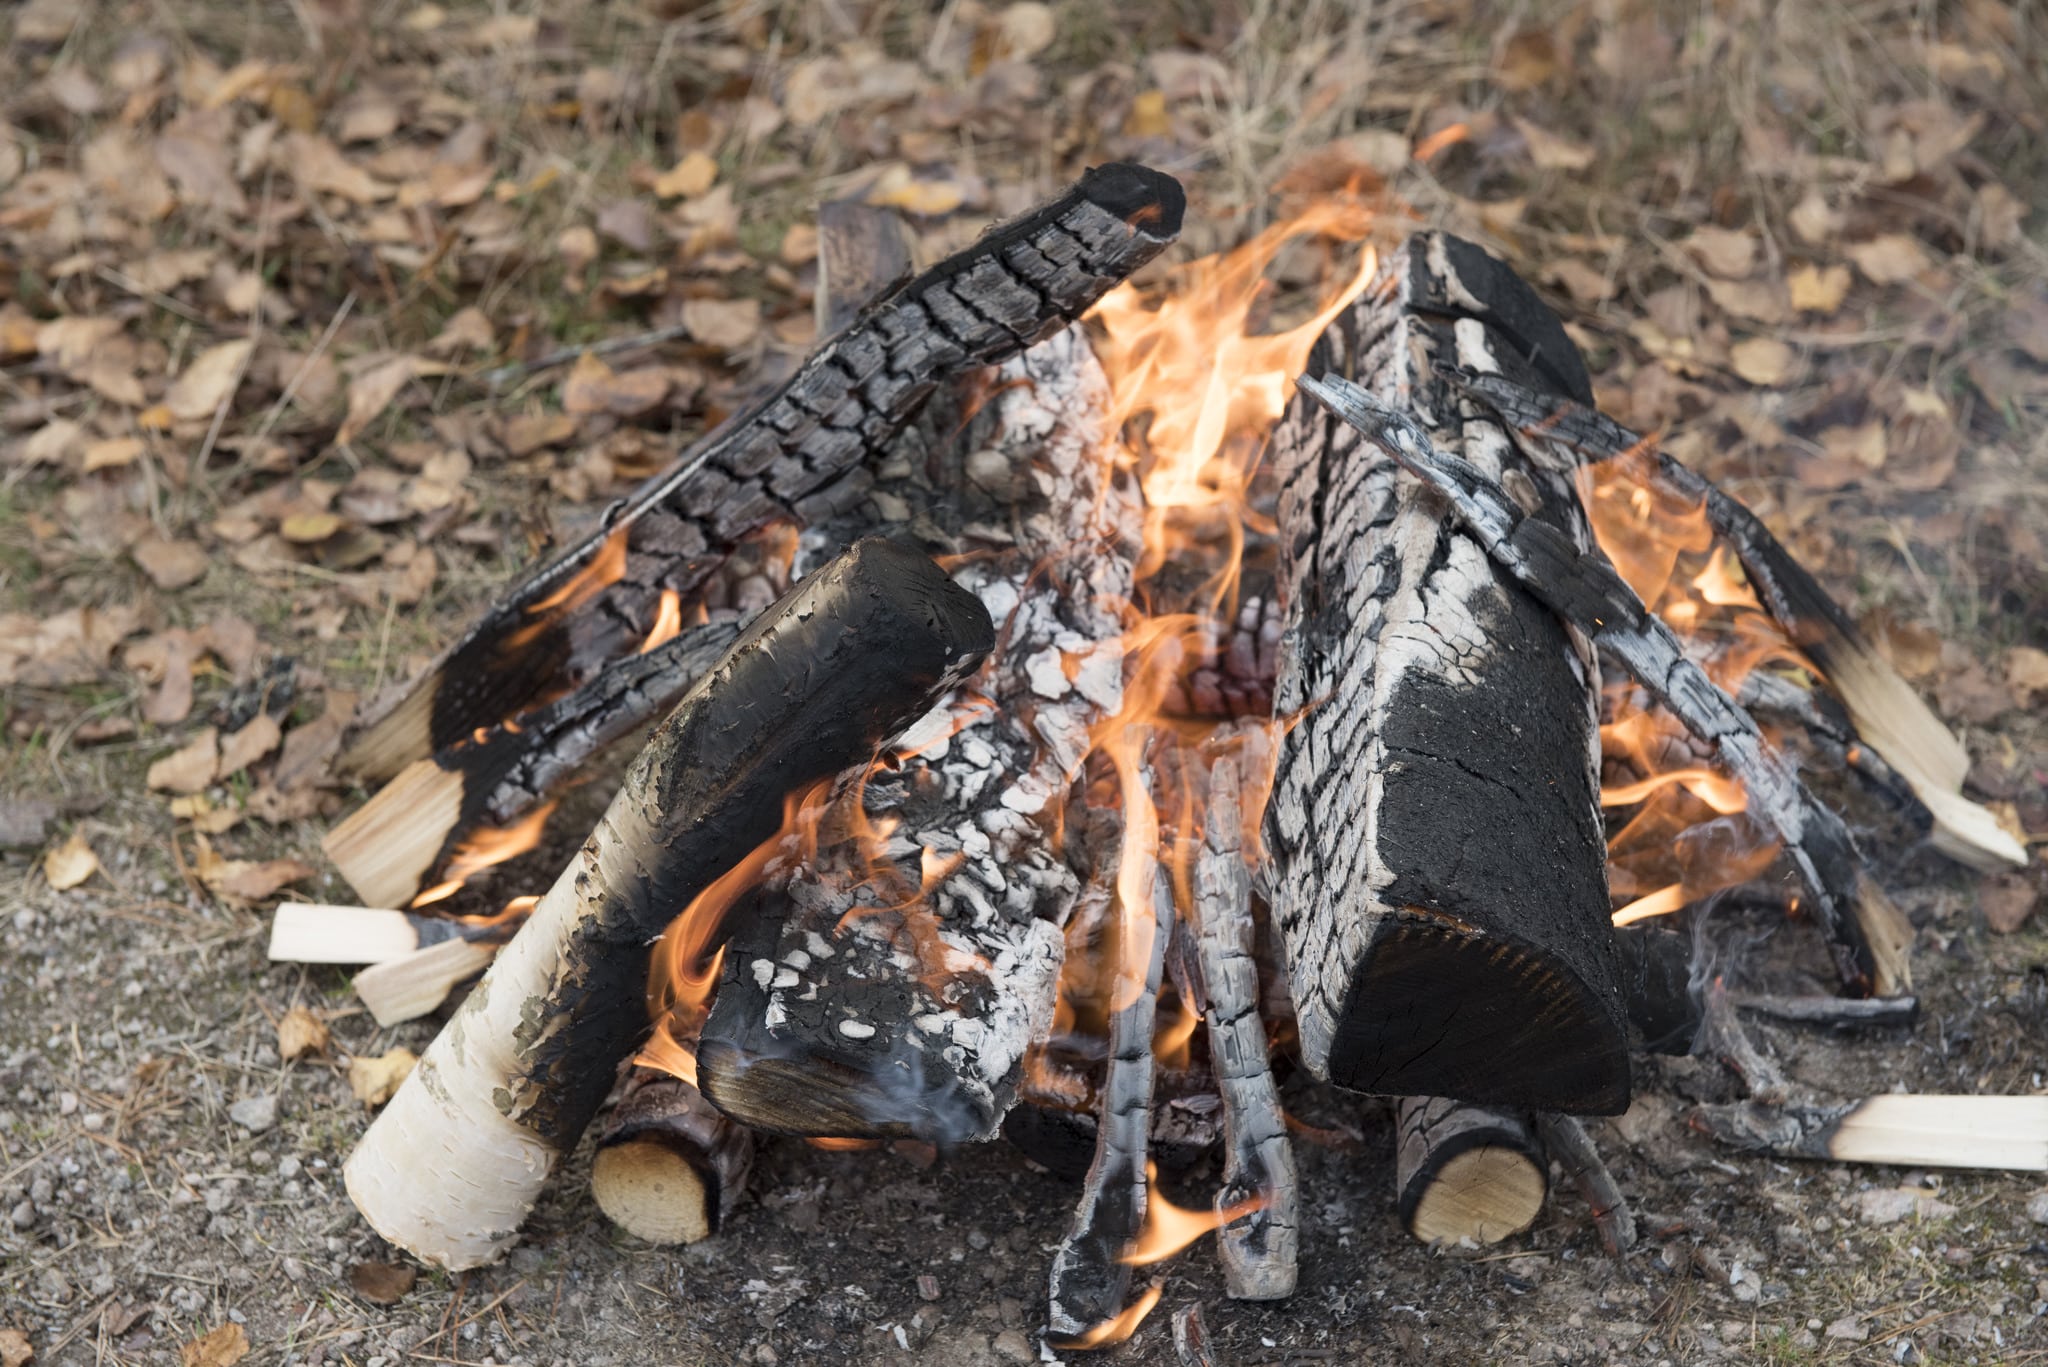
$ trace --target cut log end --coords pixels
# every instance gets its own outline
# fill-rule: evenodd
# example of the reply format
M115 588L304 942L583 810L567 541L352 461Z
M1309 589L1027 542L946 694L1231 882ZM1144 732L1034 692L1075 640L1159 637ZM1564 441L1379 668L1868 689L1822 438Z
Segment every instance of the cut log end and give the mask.
M593 1196L601 1211L625 1232L651 1243L666 1245L696 1243L715 1231L717 1216L714 1194L684 1148L659 1138L644 1137L602 1148L594 1159L591 1180Z
M1530 1227L1541 1212L1547 1193L1547 1158L1526 1115L1437 1098L1406 1098L1400 1104L1397 1162L1398 1210L1403 1223L1416 1238L1428 1244L1484 1245L1498 1242Z
M1625 1036L1615 1029L1606 1002L1558 966L1557 959L1503 940L1482 936L1451 918L1410 911L1385 922L1372 948L1373 976L1353 990L1337 1022L1328 1081L1353 1090L1386 1095L1445 1094L1497 1105L1566 1108L1585 1114L1618 1114L1628 1108L1630 1069ZM1517 1059L1513 1069L1498 1067L1501 1058Z

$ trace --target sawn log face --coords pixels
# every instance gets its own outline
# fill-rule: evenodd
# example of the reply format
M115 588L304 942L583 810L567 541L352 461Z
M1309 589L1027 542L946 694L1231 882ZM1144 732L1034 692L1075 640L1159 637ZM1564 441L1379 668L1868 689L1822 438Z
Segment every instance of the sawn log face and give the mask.
M1437 497L1300 396L1275 434L1285 623L1274 712L1303 718L1284 739L1266 829L1279 871L1272 903L1288 952L1304 1060L1315 1075L1354 1089L1607 1114L1626 1108L1630 1078L1605 883L1605 851L1597 800L1597 676L1586 644L1496 569ZM1327 332L1308 370L1343 373L1417 415L1439 443L1500 474L1577 542L1591 539L1570 484L1521 460L1501 425L1451 394L1433 372L1439 363L1500 370L1533 385L1586 394L1585 372L1555 319L1512 273L1457 239L1429 233L1398 251L1352 311Z

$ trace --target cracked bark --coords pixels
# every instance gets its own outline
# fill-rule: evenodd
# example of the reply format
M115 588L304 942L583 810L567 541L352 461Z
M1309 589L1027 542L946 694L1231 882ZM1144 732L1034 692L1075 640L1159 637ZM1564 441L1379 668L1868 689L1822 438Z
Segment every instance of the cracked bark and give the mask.
M604 527L513 586L401 697L353 736L343 765L363 777L381 778L585 681L644 635L663 589L688 594L740 537L774 520L817 521L861 501L869 485L863 460L886 446L944 379L1014 355L1076 319L1109 288L1156 255L1178 234L1185 198L1174 179L1139 165L1115 164L1093 169L1059 199L987 233L975 244L878 299L829 340L780 388L714 432L615 509ZM621 561L619 577L607 584L577 577L608 555Z
M1586 645L1492 564L1437 497L1303 396L1290 408L1275 436L1285 633L1280 643L1274 715L1302 719L1284 738L1266 829L1276 868L1270 904L1286 945L1303 1061L1315 1076L1358 1090L1604 1113L1624 1110L1629 1094L1628 1052L1605 884L1605 847L1597 801L1597 673ZM1349 374L1430 426L1438 438L1523 491L1562 538L1592 544L1570 481L1524 462L1500 424L1456 397L1435 374L1439 364L1501 369L1563 392L1587 394L1586 373L1556 320L1512 273L1466 242L1433 233L1413 238L1319 344L1310 368Z

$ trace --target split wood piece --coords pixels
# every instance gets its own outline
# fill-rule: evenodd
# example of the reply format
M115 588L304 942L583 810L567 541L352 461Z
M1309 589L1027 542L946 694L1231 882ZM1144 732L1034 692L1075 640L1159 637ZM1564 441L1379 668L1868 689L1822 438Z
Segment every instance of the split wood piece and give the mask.
M1130 1266L1124 1260L1145 1225L1149 1180L1147 1147L1153 1076L1152 1035L1164 957L1176 923L1170 876L1154 862L1149 877L1136 885L1153 888L1150 906L1120 906L1117 920L1122 935L1139 939L1117 945L1116 996L1125 1003L1111 1013L1108 1067L1102 1092L1096 1155L1083 1184L1080 1202L1051 1264L1048 1326L1055 1339L1075 1340L1119 1315L1129 1288Z
M427 1015L439 1008L454 988L483 972L496 957L500 943L452 939L368 966L352 978L351 988L382 1028Z
M496 942L507 938L517 926L493 921L487 924L378 908L285 902L275 910L267 952L270 960L280 962L343 964L376 964L403 957L420 950L454 940Z
M1440 492L1498 562L1563 619L1575 623L1613 657L1695 736L1714 745L1717 765L1744 784L1751 815L1779 838L1806 891L1844 983L1859 994L1893 995L1909 989L1911 927L1879 888L1843 822L1808 792L1783 754L1767 743L1751 717L1687 658L1675 635L1645 607L1603 554L1576 544L1548 522L1530 514L1494 479L1467 461L1437 448L1415 420L1342 377L1302 380L1303 387Z
M983 675L902 738L909 758L843 785L841 816L827 815L820 827L896 823L878 860L846 840L764 888L759 936L729 954L698 1052L700 1085L719 1108L755 1129L782 1133L957 1142L992 1138L1015 1099L1026 1048L1049 1029L1064 950L1062 932L1080 885L1053 837L1097 723L1121 705L1123 625L1116 607L1128 600L1143 524L1135 487L1107 459L1107 382L1084 335L1076 328L997 368L977 419L941 462L940 495L1016 538L1007 546L964 536L956 549L972 551L955 575L1001 623L999 645Z
M1270 1300L1290 1296L1296 1286L1299 1230L1298 1187L1294 1157L1270 1061L1270 1045L1261 1021L1250 873L1240 803L1248 771L1265 767L1263 754L1225 752L1209 764L1202 845L1193 865L1193 894L1200 976L1211 1057L1223 1106L1225 1153L1223 1184L1213 1201L1219 1215L1256 1198L1258 1207L1219 1226L1218 1239L1228 1294L1235 1299ZM1248 751L1267 741L1263 728L1245 731Z
M722 1116L690 1082L651 1067L629 1066L612 1107L600 1124L591 1173L592 1194L602 1212L624 1231L651 1243L665 1245L695 1243L715 1232L745 1188L753 1164L754 1142L751 1132Z
M1286 612L1274 714L1302 718L1284 737L1265 829L1275 868L1272 909L1286 942L1303 1061L1315 1076L1355 1090L1613 1114L1629 1103L1628 1040L1611 931L1598 786L1598 671L1587 645L1502 572L1429 490L1304 397L1296 399L1275 434L1272 453L1279 484L1280 593ZM1473 245L1437 232L1412 238L1320 342L1311 364L1352 375L1540 503L1560 540L1591 546L1591 532L1568 479L1530 467L1492 417L1465 412L1434 371L1441 363L1500 368L1584 395L1589 381L1561 326L1521 280Z
M1769 1105L1755 1101L1698 1108L1694 1124L1736 1149L1785 1157L1926 1167L2048 1171L2048 1096L1886 1094L1848 1103Z
M1429 1245L1480 1246L1494 1243L1527 1229L1541 1212L1548 1188L1548 1160L1528 1114L1437 1098L1402 1098L1397 1105L1396 1191L1399 1216L1413 1237Z
M818 336L831 337L851 324L865 305L910 278L913 266L899 216L892 210L854 199L824 202L819 209L815 296Z
M562 788L588 758L661 717L725 653L739 632L736 622L715 622L690 628L654 648L613 664L570 693L512 723L496 725L428 758L414 761L326 836L322 847L336 867L366 901L410 904L479 827L507 827Z
M863 310L848 327L823 343L786 383L708 436L611 512L600 529L515 585L394 703L355 736L341 762L347 771L377 780L531 708L540 699L578 686L645 636L664 588L687 596L742 536L774 520L817 520L862 498L868 479L862 460L887 444L942 380L999 361L1070 325L1114 285L1163 250L1180 231L1185 196L1175 179L1141 166L1120 163L1092 169L1060 198L994 230Z
M599 825L361 1141L344 1168L349 1194L375 1229L421 1259L456 1271L489 1262L508 1248L552 1169L578 1138L612 1083L618 1061L646 1028L647 948L706 887L779 831L786 797L866 756L977 665L994 639L986 611L923 556L869 539L807 579L761 616L680 703L633 765Z
M1557 444L1596 460L1619 459L1630 478L1673 499L1702 506L1712 529L1729 542L1773 618L1813 661L1848 710L1858 733L1906 780L1934 818L1934 844L1948 855L1985 872L2027 865L2026 850L1986 808L1959 795L1971 761L1962 744L1866 638L1839 605L1745 505L1644 438L1591 408L1587 399L1572 402L1532 390L1509 376L1468 373L1451 377L1453 382L1488 406L1521 433L1540 442Z
M1557 1159L1566 1176L1587 1203L1607 1253L1622 1259L1637 1243L1637 1231L1632 1211L1591 1137L1578 1117L1540 1112L1536 1118L1541 1135L1551 1155Z

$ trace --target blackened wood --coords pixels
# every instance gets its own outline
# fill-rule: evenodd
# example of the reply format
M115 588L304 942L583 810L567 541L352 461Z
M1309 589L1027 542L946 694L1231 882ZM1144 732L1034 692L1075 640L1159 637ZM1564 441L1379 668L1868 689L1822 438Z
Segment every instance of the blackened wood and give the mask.
M386 1238L448 1268L476 1266L504 1252L553 1166L573 1145L611 1085L618 1061L646 1028L647 948L707 886L780 830L786 797L868 755L979 664L994 641L987 611L921 554L869 539L804 581L759 618L681 702L631 768L597 829L435 1042L347 1163L348 1189L362 1211Z
M361 731L344 757L346 768L378 779L584 681L641 637L664 588L688 594L743 535L775 520L815 521L862 498L868 484L862 460L887 444L944 378L1007 358L1073 322L1111 287L1164 249L1179 232L1185 196L1171 176L1120 162L1091 170L1063 196L984 235L969 247L891 292L827 342L780 388L718 429L613 511L603 527L515 585L391 708ZM551 607L600 556L623 554L620 578Z
M1280 484L1281 594L1286 609L1274 713L1301 719L1284 738L1266 832L1276 865L1271 907L1286 942L1303 1059L1314 1075L1359 1090L1609 1113L1625 1109L1629 1094L1628 1036L1616 980L1597 789L1597 674L1585 643L1500 571L1425 488L1305 398L1296 400L1275 435L1272 458ZM1353 310L1327 332L1310 364L1356 377L1529 495L1558 536L1590 546L1591 534L1568 480L1528 465L1494 418L1462 404L1435 375L1439 364L1484 365L1579 392L1585 382L1559 326L1513 276L1455 238L1427 233L1396 252Z
M591 1177L593 1196L608 1218L633 1235L659 1244L693 1243L716 1231L745 1188L752 1166L755 1142L750 1132L718 1113L690 1082L647 1066L628 1066L611 1107L599 1124Z
M1650 925L1633 925L1616 928L1615 935L1620 961L1620 982L1630 1021L1644 1049L1654 1053L1683 1055L1691 1052L1701 1025L1701 1010L1694 984L1692 936Z
M1734 993L1731 999L1736 1008L1788 1022L1827 1026L1841 1030L1856 1030L1876 1028L1910 1028L1918 1023L1921 1006L1916 997L1904 996L1859 999L1821 996L1791 996L1772 994Z
M2025 866L2026 850L1987 810L1959 795L1970 761L1965 748L1873 646L1848 615L1745 505L1646 439L1590 408L1587 396L1571 402L1530 389L1511 376L1465 372L1446 377L1531 440L1540 461L1542 448L1562 448L1593 460L1617 459L1632 479L1675 500L1702 506L1710 526L1733 547L1752 585L1775 620L1816 665L1848 709L1858 731L1907 781L1934 818L1934 842L1943 852L1983 870Z
M1574 1116L1538 1112L1537 1123L1546 1146L1589 1207L1607 1253L1617 1258L1625 1258L1638 1239L1631 1208L1582 1122Z
M1271 1300L1291 1295L1296 1285L1300 1216L1294 1155L1271 1066L1269 1041L1259 1015L1259 979L1251 901L1252 890L1241 805L1248 773L1263 771L1269 739L1262 728L1244 732L1247 755L1226 751L1211 762L1206 775L1202 843L1193 868L1194 923L1210 1053L1223 1105L1225 1152L1223 1183L1213 1201L1219 1214L1256 1199L1258 1208L1227 1221L1217 1233L1228 1293L1236 1299Z
M1027 1046L1048 1029L1064 947L1061 933L1080 884L1054 837L1095 725L1122 701L1122 618L1143 525L1134 486L1107 459L1107 382L1082 332L1073 329L998 367L975 419L930 462L929 517L969 517L949 545L963 556L955 578L983 600L1001 627L987 670L903 738L912 755L890 771L850 776L824 825L853 826L853 804L866 824L895 823L879 859L852 841L827 847L763 891L763 941L730 955L699 1049L700 1083L715 1103L753 1128L781 1132L956 1142L992 1137L1014 1100Z
M1602 553L1576 544L1553 525L1526 512L1500 484L1470 463L1438 448L1410 416L1341 378L1303 379L1303 386L1410 470L1428 479L1498 562L1556 613L1589 634L1694 735L1714 746L1717 765L1743 783L1750 813L1778 837L1809 898L1815 919L1826 935L1843 982L1855 992L1890 995L1910 987L1910 928L1871 877L1846 825L1808 792L1781 751L1768 744L1753 719L1688 658L1676 637L1639 599Z
M1540 1214L1547 1190L1548 1160L1528 1113L1438 1098L1403 1098L1396 1107L1396 1193L1399 1218L1413 1236L1427 1243L1482 1245L1494 1243L1528 1228Z

